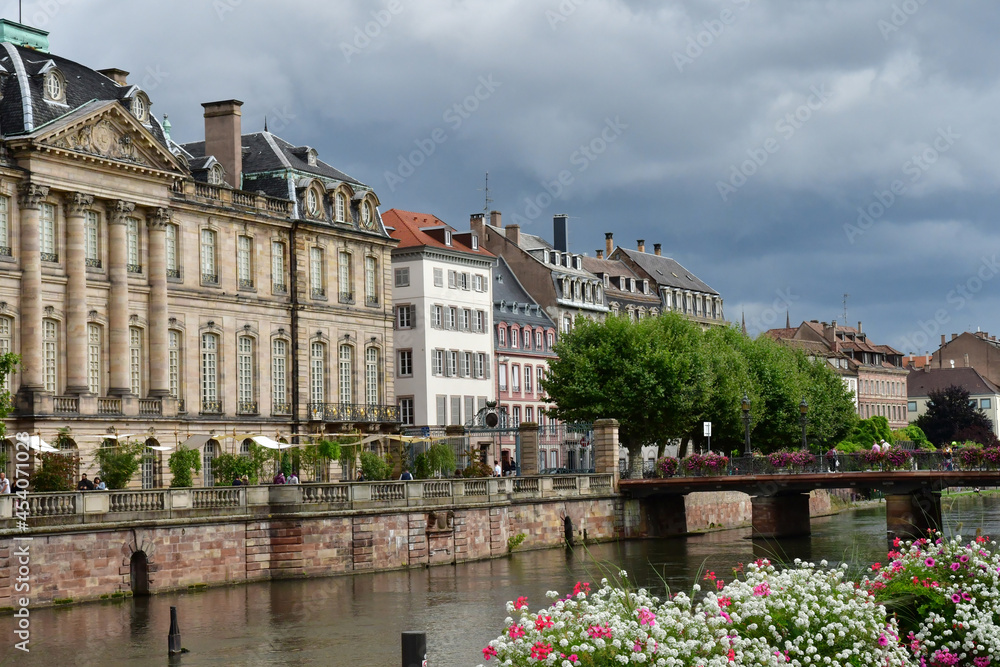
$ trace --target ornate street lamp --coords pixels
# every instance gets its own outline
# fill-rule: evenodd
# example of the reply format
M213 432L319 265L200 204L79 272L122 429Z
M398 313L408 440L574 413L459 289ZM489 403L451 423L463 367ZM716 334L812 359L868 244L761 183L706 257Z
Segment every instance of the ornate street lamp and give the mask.
M745 393L741 402L742 414L745 430L745 452L746 456L751 456L750 430L750 423L751 419L750 414L750 400Z
M806 433L807 417L808 405L805 399L803 398L799 405L800 413L800 421L802 432L802 446L803 450L808 449Z

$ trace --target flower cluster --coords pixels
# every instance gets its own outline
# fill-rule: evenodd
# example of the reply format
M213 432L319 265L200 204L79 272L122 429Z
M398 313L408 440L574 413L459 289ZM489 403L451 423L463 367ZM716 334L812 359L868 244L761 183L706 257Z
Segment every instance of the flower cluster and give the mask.
M664 478L672 477L677 471L679 462L676 458L668 456L664 456L657 459L655 466L655 472L657 477Z
M897 470L910 467L911 451L894 447L886 451L882 450L882 459L885 466L891 470Z
M964 544L960 536L947 541L938 533L930 533L930 537L910 542L896 541L885 565L877 563L862 583L862 587L895 614L899 621L904 644L916 660L928 667L951 666L986 667L1000 664L1000 558L996 544L983 536Z
M497 658L499 664L514 667L541 664L562 667L619 665L636 663L670 667L743 667L823 664L856 667L868 666L907 667L911 664L906 648L899 644L897 625L864 589L844 580L843 569L827 569L796 561L796 566L780 572L764 559L733 572L744 576L727 584L710 572L704 578L715 584L704 594L696 584L690 596L681 592L662 602L642 589L634 591L625 586L612 586L605 580L598 591L589 596L584 588L562 599L550 592L556 602L537 612L510 602L507 606L508 616L504 633L482 650L485 659Z
M723 455L710 452L706 454L693 454L687 457L682 461L686 473L699 473L707 475L718 475L726 473L728 469L729 458Z
M783 451L774 452L767 455L769 463L775 468L797 467L802 468L815 462L815 456L806 450L797 451L781 450Z

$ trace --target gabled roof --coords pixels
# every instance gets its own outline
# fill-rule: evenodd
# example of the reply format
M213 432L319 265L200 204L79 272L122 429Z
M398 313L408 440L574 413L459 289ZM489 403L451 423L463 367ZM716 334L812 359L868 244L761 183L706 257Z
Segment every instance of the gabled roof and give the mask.
M400 241L396 250L411 248L426 247L465 253L492 260L495 256L481 245L475 250L464 240L470 237L468 233L457 233L454 228L432 214L391 209L382 214L383 223L392 237ZM436 238L435 230L447 230L452 232L452 246L446 245L442 239Z
M931 391L940 391L952 385L960 387L968 391L971 395L994 394L1000 394L1000 389L981 375L974 368L968 367L958 368L927 368L909 373L907 380L907 393L910 398L928 396Z
M613 253L623 253L654 279L658 284L679 289L690 290L715 295L720 294L698 278L672 258L628 249L620 246Z
M344 182L359 186L366 187L359 181L317 158L314 165L309 164L304 152L292 144L269 132L258 132L242 135L241 141L243 148L243 174L280 171L289 169L323 178ZM200 141L180 145L184 150L194 157L203 157L205 153L205 141Z
M528 324L550 328L555 328L554 322L528 293L509 266L504 258L500 256L493 273L493 289L494 307L497 312L494 319L500 319L509 323ZM517 307L516 311L512 308L515 303Z
M0 130L4 138L28 134L92 101L118 101L128 112L128 101L140 88L132 84L120 86L106 76L88 67L54 54L44 53L3 41L0 51L0 65L8 74L0 79ZM57 68L65 79L65 104L45 100L43 72ZM163 146L167 144L161 125L150 110L146 128Z

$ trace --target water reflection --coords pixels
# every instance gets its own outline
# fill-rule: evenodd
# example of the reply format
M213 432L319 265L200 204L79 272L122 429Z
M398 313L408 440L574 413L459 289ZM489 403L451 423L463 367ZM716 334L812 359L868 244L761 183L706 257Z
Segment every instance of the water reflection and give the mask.
M13 618L0 616L0 664L7 657L12 665L67 665L95 661L118 665L168 664L183 667L206 665L399 665L401 632L409 629L428 632L429 662L437 667L462 667L481 663L480 648L502 630L505 602L526 594L533 606L542 604L547 589L569 592L578 579L595 583L624 569L635 584L655 590L687 590L706 569L728 580L735 565L762 557L784 562L796 559L854 562L856 568L885 557L885 516L881 506L814 520L812 537L773 541L751 541L748 530L736 530L678 539L605 544L587 547L518 553L514 557L455 566L309 580L286 580L53 609L32 610L32 652L26 655L12 649ZM960 525L969 538L981 524L988 535L1000 534L1000 496L945 499L944 516L952 532ZM183 645L192 652L167 661L166 644L170 605L177 606Z

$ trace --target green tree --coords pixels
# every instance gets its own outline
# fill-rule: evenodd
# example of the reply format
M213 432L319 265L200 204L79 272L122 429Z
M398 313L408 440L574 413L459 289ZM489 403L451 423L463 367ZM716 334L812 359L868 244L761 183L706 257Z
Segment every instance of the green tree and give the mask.
M105 482L109 489L123 489L127 487L131 479L140 468L142 456L147 448L143 442L135 441L110 441L116 444L99 448L96 453L96 458L99 469L99 475Z
M641 470L641 448L666 439L685 437L692 432L700 417L697 407L703 405L709 390L710 374L706 363L701 331L695 324L675 313L668 313L661 316L633 322L623 317L609 317L601 323L578 317L573 330L563 335L555 348L558 358L550 362L548 375L541 385L555 405L546 412L550 416L567 422L592 422L597 419L613 418L619 421L619 438L630 453L632 470Z
M888 442L892 440L892 433L887 418L880 416L875 416L867 419L861 419L857 421L853 429L847 435L844 440L835 447L839 450L848 453L871 448L874 443L884 440Z
M742 397L746 394L754 405L758 399L755 382L752 376L747 351L753 342L734 326L730 327L714 327L705 332L706 358L711 379L711 391L707 392L699 409L700 415L699 420L712 422L712 449L718 451L743 450L744 434L741 405ZM695 424L694 442L702 442L704 437L700 424ZM679 454L681 458L687 455L686 442L683 442Z
M212 473L218 485L231 485L235 478L246 476L251 484L258 484L262 477L265 464L273 459L272 451L252 441L246 453L223 453L216 456L213 460Z
M858 420L853 397L841 378L826 362L820 359L810 360L803 352L797 351L796 357L803 386L802 394L808 404L807 419L807 439L814 453L823 453L831 448L853 429Z
M383 457L372 451L362 451L360 456L361 460L361 470L364 477L365 481L374 481L385 480L389 478L391 474L391 466Z
M192 470L196 472L201 471L201 454L200 450L181 447L170 455L168 462L168 466L172 473L171 488L184 488L193 486L193 481Z
M79 460L76 454L47 452L38 454L40 465L31 476L32 490L36 492L63 492L75 490L75 476Z
M980 409L970 402L969 392L961 387L953 385L943 389L929 392L929 401L926 412L914 422L923 430L929 440L938 447L942 447L959 438L960 433L964 431L974 432L993 431L993 423Z
M13 398L8 389L4 388L0 393L0 437L6 434L6 418L13 409ZM15 371L20 362L20 356L12 353L0 354L0 379L6 379ZM3 384L9 386L9 381Z

